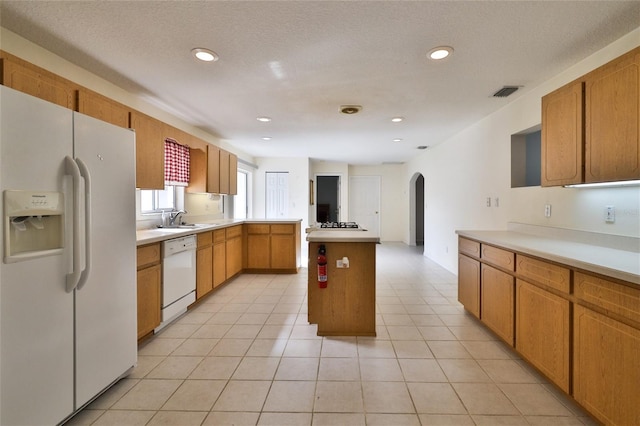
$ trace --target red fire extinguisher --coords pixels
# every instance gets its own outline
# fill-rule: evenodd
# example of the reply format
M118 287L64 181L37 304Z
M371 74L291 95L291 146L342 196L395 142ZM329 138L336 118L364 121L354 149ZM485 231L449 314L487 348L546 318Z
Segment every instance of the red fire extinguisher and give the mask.
M318 280L318 284L319 288L327 288L327 267L326 250L325 245L321 245L318 247L317 266Z

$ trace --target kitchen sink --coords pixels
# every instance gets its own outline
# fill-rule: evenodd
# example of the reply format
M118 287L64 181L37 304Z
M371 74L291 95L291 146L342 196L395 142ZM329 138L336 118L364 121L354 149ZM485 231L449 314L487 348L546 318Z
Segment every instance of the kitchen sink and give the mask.
M198 229L204 227L212 227L216 225L210 224L182 224L180 225L167 226L163 227L159 226L158 227L157 229L165 231L183 231L186 229Z

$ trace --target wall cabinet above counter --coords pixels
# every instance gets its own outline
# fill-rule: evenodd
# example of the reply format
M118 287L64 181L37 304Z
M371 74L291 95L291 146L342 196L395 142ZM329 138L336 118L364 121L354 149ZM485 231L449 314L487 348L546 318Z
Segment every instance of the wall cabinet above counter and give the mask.
M221 149L213 145L209 145L203 148L191 148L190 153L190 184L185 190L190 193L209 193L231 195L237 195L237 156L227 151Z
M542 186L557 186L573 184L620 181L640 179L640 46L572 82L542 97L542 173L541 180Z
M189 186L188 192L204 192L235 195L237 191L237 156L179 129L102 95L6 52L0 50L0 83L11 88L121 127L134 129L136 133L136 187L142 189L164 189L164 139L170 138L190 147L193 160L196 166L191 171L197 181ZM214 179L208 187L206 179Z

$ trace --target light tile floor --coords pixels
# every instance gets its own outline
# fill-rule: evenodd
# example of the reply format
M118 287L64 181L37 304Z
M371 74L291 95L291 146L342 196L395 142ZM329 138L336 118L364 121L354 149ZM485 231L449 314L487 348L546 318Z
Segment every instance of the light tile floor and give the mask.
M316 326L308 324L306 312L307 269L302 269L298 275L242 275L221 288L184 316L139 348L138 366L130 377L122 380L70 421L71 425L402 425L569 425L597 424L578 407L523 362L517 354L465 312L457 300L456 277L420 254L422 249L398 243L383 243L377 247L377 338L324 338L316 336Z

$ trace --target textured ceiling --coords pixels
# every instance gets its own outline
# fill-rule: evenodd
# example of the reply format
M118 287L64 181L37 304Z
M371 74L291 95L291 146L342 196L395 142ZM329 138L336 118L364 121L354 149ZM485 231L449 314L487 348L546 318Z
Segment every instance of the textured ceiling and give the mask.
M304 157L361 164L405 161L418 154L417 145L435 145L494 111L549 78L640 26L640 2L632 1L272 1L0 1L0 25L209 132L253 156ZM455 55L439 64L427 59L426 53L437 45L453 45ZM193 47L211 48L221 57L216 63L197 63L189 54ZM506 100L490 96L504 85L524 86ZM340 104L362 104L363 111L350 117L339 113ZM272 123L260 123L255 119L262 114L273 118ZM391 123L390 118L400 115L407 119L401 123ZM274 138L267 142L261 139L265 135Z

